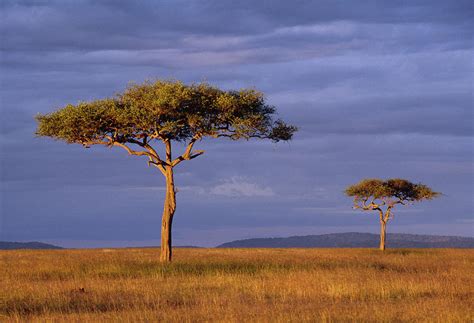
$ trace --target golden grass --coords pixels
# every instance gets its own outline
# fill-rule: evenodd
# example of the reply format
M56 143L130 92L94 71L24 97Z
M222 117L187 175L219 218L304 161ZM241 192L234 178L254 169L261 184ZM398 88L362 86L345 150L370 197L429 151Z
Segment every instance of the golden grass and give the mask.
M387 322L392 321L460 322L473 322L474 250L420 250L407 249L389 250L383 254L377 250L363 249L176 249L174 263L166 267L158 264L158 249L96 249L92 250L19 251L0 251L0 321L178 321L182 322L213 321L231 322L240 321L274 322L339 321Z

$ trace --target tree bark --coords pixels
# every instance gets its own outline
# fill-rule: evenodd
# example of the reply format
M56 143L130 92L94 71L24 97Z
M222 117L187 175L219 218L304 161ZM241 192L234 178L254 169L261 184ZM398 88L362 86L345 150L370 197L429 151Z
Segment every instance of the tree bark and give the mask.
M166 166L166 170L165 174L166 180L166 194L162 218L161 237L161 250L160 261L163 263L170 263L172 259L172 222L173 218L176 208L176 196L174 180L173 168L170 166Z
M386 222L382 220L380 222L381 226L380 237L380 247L379 245L380 250L384 251L385 249L386 231Z

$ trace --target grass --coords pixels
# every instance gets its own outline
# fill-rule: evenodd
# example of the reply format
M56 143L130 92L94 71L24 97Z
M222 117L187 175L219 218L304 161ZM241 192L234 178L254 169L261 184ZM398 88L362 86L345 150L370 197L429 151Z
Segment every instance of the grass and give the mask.
M389 250L384 253L368 249L175 249L175 262L165 267L158 263L158 249L111 249L32 251L0 251L0 321L176 321L185 322L208 321L238 322L247 321L271 322L338 321L384 322L399 321L454 322L472 322L474 318L474 274L474 250L432 249L407 249Z

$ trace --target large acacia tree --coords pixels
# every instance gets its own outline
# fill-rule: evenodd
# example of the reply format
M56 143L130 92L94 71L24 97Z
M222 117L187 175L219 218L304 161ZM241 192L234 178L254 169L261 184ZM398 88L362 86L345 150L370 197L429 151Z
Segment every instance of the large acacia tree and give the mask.
M346 195L353 197L354 208L366 211L377 211L381 227L380 232L380 249L385 251L386 231L386 223L394 217L393 209L397 204L405 205L424 200L430 200L440 195L440 193L434 191L424 184L415 184L407 180L395 178L386 180L376 179L365 179L354 185L347 187L345 191Z
M92 145L116 146L124 149L130 154L147 158L148 165L156 167L166 178L166 193L162 217L161 238L161 262L170 262L172 257L171 242L172 222L176 207L176 192L174 180L174 168L182 162L193 159L203 154L204 150L193 150L194 145L204 137L217 138L227 138L233 140L256 138L269 139L273 141L290 140L297 129L278 119L274 120L275 108L267 104L262 93L253 89L247 89L236 91L225 91L204 83L187 85L177 81L162 81L157 81L131 85L123 92L114 97L88 102L82 102L75 105L70 104L51 113L37 116L38 127L36 135L50 137L67 142L80 144L87 148ZM175 157L172 153L172 142L185 142L185 151ZM164 146L164 156L160 155L159 145Z

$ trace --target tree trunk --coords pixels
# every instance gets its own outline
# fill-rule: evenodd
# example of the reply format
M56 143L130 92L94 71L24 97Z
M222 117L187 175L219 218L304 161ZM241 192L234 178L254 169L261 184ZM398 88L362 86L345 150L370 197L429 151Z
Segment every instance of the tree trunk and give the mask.
M171 166L166 166L166 171L165 175L166 179L166 194L162 218L161 239L161 250L160 261L163 263L167 263L171 262L172 256L172 222L176 207L176 195L174 182L173 169Z
M386 231L386 222L382 220L379 222L381 223L380 240L380 247L379 245L380 250L384 251L385 249Z

